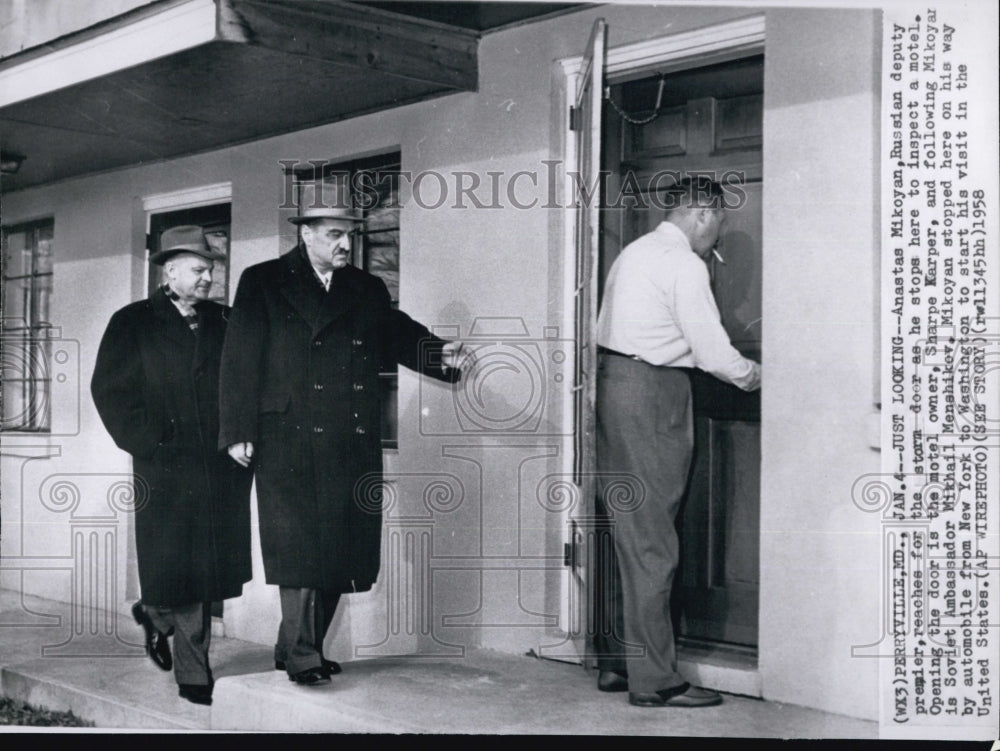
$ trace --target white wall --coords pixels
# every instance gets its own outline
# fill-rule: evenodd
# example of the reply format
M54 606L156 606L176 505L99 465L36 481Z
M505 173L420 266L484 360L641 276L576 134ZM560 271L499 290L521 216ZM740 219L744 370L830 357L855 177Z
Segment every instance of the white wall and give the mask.
M0 58L28 49L90 26L151 2L153 0L92 0L69 2L65 0L6 0L0 7Z
M860 474L879 471L878 453L870 447L876 322L879 192L877 187L878 33L877 16L870 11L787 11L768 13L765 67L763 269L764 373L763 377L760 659L764 696L876 720L877 664L873 658L851 658L851 648L879 640L880 532L875 516L861 513L851 502L851 485Z
M852 478L878 466L864 430L872 395L875 231L873 16L866 12L775 11L767 13L764 256L764 378L760 665L766 697L867 717L875 717L876 666L849 657L851 644L872 640L878 621L878 529L850 504ZM136 249L141 196L225 181L233 182L232 284L247 265L275 257L292 239L279 223L280 159L345 158L401 147L404 170L473 171L544 171L541 160L561 157L562 111L553 88L553 60L581 53L595 17L608 19L612 47L752 14L752 9L607 6L489 35L480 44L480 89L191 158L129 169L5 196L4 223L54 214L57 258L53 317L80 346L81 436L51 439L61 457L28 463L33 473L22 487L14 458L3 460L4 523L17 518L20 497L34 550L63 553L69 548L65 518L38 506L37 489L47 474L69 472L124 473L130 464L101 429L87 392L99 335L112 312L142 294L143 260ZM400 449L386 467L397 478L398 501L390 516L421 517L427 524L410 524L411 539L430 542L438 571L432 576L434 633L405 628L365 654L410 651L455 653L451 645L492 647L521 653L553 639L546 627L558 609L558 569L520 574L509 561L557 552L559 515L543 510L534 491L545 475L560 472L564 441L541 433L557 432L562 416L557 400L563 386L548 380L546 409L539 429L513 435L425 435L455 422L455 403L447 387L400 374ZM563 215L556 210L424 209L403 195L401 307L426 324L447 326L466 337L475 317L516 318L534 338L548 325L569 337L571 323L563 320ZM385 613L394 609L381 586L368 595L352 595L327 643L330 656L343 660L359 645L377 645L388 632ZM276 591L263 583L259 549L255 549L255 580L226 608L229 633L266 644L274 639L277 617ZM484 402L499 414L524 404L524 381L500 374L486 385ZM39 594L67 600L66 577L31 574L26 585ZM457 490L462 503L449 511L447 500L423 501L431 473ZM413 576L421 571L420 553L406 557L399 570ZM490 557L509 569L476 571L478 557ZM81 503L98 509L103 500L89 496ZM17 543L4 534L4 554ZM17 441L5 436L5 452Z

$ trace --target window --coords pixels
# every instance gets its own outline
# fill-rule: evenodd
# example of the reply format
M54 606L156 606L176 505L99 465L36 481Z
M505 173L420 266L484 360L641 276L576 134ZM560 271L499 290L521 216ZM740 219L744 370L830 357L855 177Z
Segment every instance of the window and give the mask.
M350 196L350 204L362 212L364 223L352 247L352 264L381 278L386 284L394 307L398 307L399 295L399 174L402 155L397 151L390 154L337 163L310 162L298 165L291 171L294 179L296 205L301 205L303 185L320 181L335 188L328 192L324 189L323 195L338 195L337 190L344 191ZM383 448L396 448L398 444L398 376L396 371L381 373L383 387L382 438ZM347 200L337 202L347 205Z
M51 423L50 386L51 329L50 308L53 275L52 264L54 222L50 219L2 228L2 306L3 316L0 331L0 348L2 354L2 431L49 432Z

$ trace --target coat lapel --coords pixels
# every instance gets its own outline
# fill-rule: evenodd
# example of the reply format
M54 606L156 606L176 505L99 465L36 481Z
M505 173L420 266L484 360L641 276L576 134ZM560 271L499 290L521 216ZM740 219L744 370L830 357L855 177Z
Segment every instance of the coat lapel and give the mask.
M222 340L224 336L224 330L222 324L222 316L214 313L217 309L211 306L199 307L199 324L196 339L196 348L193 366L197 368L213 355L218 353L221 349Z
M157 329L160 334L187 348L193 348L195 344L195 336L181 314L168 298L163 290L159 287L150 298L150 301L154 314L159 320L161 324Z
M358 294L349 272L334 271L329 292L324 291L305 255L305 250L297 246L283 257L286 261L285 276L279 283L283 295L302 318L309 324L314 335L358 304Z

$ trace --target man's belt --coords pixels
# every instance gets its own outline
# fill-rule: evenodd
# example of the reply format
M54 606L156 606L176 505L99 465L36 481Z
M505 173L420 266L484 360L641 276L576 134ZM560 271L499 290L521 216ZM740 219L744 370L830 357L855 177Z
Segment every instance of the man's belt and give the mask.
M628 355L598 344L597 349L598 354L620 357L642 362L646 362L636 355Z

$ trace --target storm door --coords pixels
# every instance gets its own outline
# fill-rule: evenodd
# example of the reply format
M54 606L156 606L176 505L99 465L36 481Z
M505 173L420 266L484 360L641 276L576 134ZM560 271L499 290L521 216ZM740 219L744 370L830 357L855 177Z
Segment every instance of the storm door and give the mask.
M595 23L588 43L574 104L570 111L570 124L577 143L574 187L571 199L575 208L575 234L574 337L576 342L573 385L574 427L574 452L573 481L578 490L576 501L570 513L569 540L566 544L566 561L571 579L568 606L569 622L568 632L581 656L588 653L594 628L590 574L593 569L592 554L596 547L594 543L594 497L596 490L595 380L597 359L596 336L598 276L597 272L601 193L597 178L600 168L600 145L606 29L605 21L599 18Z

